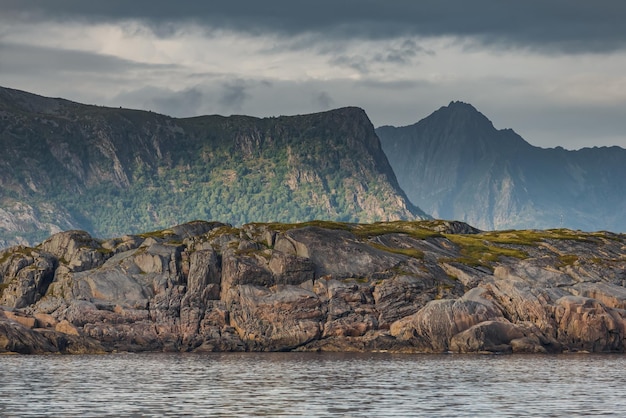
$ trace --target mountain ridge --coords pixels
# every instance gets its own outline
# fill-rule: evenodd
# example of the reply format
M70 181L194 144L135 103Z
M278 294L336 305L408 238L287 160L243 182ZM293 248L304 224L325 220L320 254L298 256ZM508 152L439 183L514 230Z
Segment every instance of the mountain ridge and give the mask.
M596 147L570 151L563 148L542 148L531 145L511 129L496 129L486 117L472 106L453 102L449 106L445 106L415 124L397 128L389 126L377 128L377 133L401 186L413 202L435 217L462 220L484 230L502 229L547 228L564 226L576 229L626 231L626 219L619 211L626 206L621 179L625 179L626 150L619 147Z
M407 201L383 152L373 126L362 108L348 107L316 114L264 118L212 115L178 119L152 112L85 105L63 99L47 98L16 90L0 89L0 140L6 151L0 158L0 232L4 245L32 243L60 230L84 229L97 236L113 236L123 231L138 232L197 219L216 219L235 224L257 221L304 221L316 218L349 221L367 221L421 218L424 212Z

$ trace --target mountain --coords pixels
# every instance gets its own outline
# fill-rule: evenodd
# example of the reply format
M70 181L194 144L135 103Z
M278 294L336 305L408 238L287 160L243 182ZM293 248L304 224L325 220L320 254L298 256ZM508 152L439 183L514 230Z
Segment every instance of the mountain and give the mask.
M196 219L210 219L237 224L255 221L293 222L319 219L358 222L421 218L424 213L408 202L398 183L365 111L357 108L344 108L317 114L259 119L245 116L207 116L177 119L151 112L85 105L61 99L46 98L15 90L0 87L0 246L34 243L60 230L83 229L96 236L105 237L155 229Z
M402 187L411 201L436 218L461 220L484 230L565 227L576 229L626 231L626 150L618 147L587 148L576 151L569 151L562 148L545 149L532 146L511 129L497 130L489 120L471 105L459 102L452 102L414 125L403 127L384 126L376 130L384 150Z

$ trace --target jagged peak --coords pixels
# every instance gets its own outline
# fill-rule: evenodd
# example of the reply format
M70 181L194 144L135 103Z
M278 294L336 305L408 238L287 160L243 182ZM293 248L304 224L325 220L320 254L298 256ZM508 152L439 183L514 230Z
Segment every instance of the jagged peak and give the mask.
M495 129L492 122L482 113L476 109L473 105L460 101L451 101L448 106L443 106L428 117L443 117L453 119L456 124L461 123L463 124L472 123L476 125L479 124L489 128Z
M461 101L456 101L452 100L448 105L447 108L456 109L463 109L478 112L478 111L474 106L469 103L468 103ZM447 106L443 106L442 108L443 108Z

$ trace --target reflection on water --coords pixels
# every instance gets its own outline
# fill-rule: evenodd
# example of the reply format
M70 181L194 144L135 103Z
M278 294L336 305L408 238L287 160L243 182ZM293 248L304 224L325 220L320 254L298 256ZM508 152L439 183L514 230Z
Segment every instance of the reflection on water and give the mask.
M214 354L134 354L67 356L0 356L0 417L55 416L101 417L106 416L297 416L385 417L430 416L623 416L626 410L626 356L611 355L508 356L292 353L218 353Z

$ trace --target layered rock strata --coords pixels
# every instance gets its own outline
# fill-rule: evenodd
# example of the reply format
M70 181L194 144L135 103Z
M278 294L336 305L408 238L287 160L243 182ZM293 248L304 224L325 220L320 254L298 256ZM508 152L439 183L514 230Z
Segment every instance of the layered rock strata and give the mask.
M276 224L249 224L237 229L218 222L193 222L162 231L102 241L80 230L58 233L36 247L13 247L0 253L0 352L37 353L55 352L68 353L133 351L292 351L493 352L624 352L626 347L626 239L623 235L562 230L483 233L461 223L437 221L352 224L321 222L294 225Z

